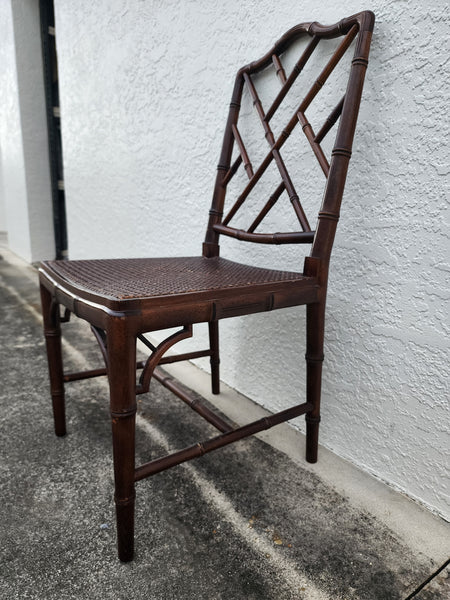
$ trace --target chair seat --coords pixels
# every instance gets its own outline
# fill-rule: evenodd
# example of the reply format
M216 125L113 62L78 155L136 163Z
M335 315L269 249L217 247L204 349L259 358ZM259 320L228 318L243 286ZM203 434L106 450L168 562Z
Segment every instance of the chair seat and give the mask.
M44 268L57 282L70 290L76 290L79 296L89 299L95 298L107 306L117 302L150 298L213 292L230 289L254 288L259 285L281 284L291 282L311 282L313 278L307 277L300 273L260 268L237 263L218 257L211 258L197 257L173 257L167 258L111 259L58 261L47 261L42 264Z
M300 273L261 268L242 264L218 257L209 258L199 257L142 258L57 261L45 261L41 266L44 276L63 294L68 293L73 297L113 310L125 310L158 311L159 322L162 323L163 311L170 311L172 323L164 322L164 326L174 326L184 319L184 309L194 302L198 304L199 310L198 322L273 309L316 300L317 280ZM63 301L77 315L77 308Z

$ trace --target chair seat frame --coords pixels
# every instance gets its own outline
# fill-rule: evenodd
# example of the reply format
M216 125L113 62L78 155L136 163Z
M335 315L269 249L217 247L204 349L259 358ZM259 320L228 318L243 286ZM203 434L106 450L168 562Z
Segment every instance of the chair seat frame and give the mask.
M302 277L248 285L244 283L218 289L188 291L184 293L126 298L110 297L95 292L64 276L56 261L42 263L39 272L43 315L55 428L57 436L66 435L64 385L72 381L104 375L109 379L114 464L118 549L120 561L133 559L135 484L146 477L301 415L305 415L307 427L306 461L317 462L326 296L329 263L351 151L374 22L374 15L366 10L329 27L314 23L300 24L285 34L262 59L244 67L237 74L203 250L204 259L219 260L219 236L226 235L248 242L273 243L312 243L311 255L306 257ZM286 410L243 426L234 427L165 374L158 365L205 356L210 356L213 393L219 393L219 340L218 321L225 318L273 310L298 305L306 305L306 356L307 372L306 401ZM301 35L309 35L312 41L302 60L306 61L320 39L344 36L341 54L356 37L355 49L346 94L316 136L303 114L323 83L321 79L303 101L281 137L276 141L268 124L290 83L291 76L286 77L279 58L286 48ZM136 467L135 461L135 422L137 407L136 396L148 391L152 377L163 384L219 430L220 435ZM244 83L249 86L264 127L270 150L262 165L275 161L282 176L282 182L252 226L246 231L229 226L229 222L259 179L262 166L254 172L236 125ZM280 151L295 122L300 122L327 179L316 231L311 230L285 171ZM61 344L61 324L69 319L71 313L89 322L105 359L105 367L72 373L64 373ZM256 228L283 191L287 191L303 231L275 234L255 233ZM284 87L267 113L262 110L250 76L275 63ZM166 352L179 341L191 336L193 323L208 322L210 342L209 349L165 357ZM243 163L249 177L247 189L224 218L223 213L226 187L239 165ZM340 116L339 126L330 165L320 149L320 142ZM144 336L147 332L174 327L182 328L155 347ZM146 361L136 362L136 347L138 338L149 347L151 354ZM239 146L239 159L231 166L233 142ZM137 381L136 368L142 372Z

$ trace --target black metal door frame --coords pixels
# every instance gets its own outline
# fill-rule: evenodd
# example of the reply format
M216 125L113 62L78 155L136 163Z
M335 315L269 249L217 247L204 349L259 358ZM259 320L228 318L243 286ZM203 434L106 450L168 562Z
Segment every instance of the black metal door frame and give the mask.
M55 25L53 0L40 0L41 39L42 43L44 86L45 90L49 151L50 172L52 195L54 233L55 237L55 254L57 259L68 258L68 246L65 201L63 166L62 143L61 136L57 57L56 50Z

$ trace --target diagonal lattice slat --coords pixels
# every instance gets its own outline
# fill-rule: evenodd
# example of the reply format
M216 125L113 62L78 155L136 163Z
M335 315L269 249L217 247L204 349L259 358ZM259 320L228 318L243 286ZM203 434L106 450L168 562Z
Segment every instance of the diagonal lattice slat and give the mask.
M340 101L332 111L325 121L325 122L315 137L315 141L318 145L322 141L337 121L341 115L345 99L345 93Z
M243 164L249 178L253 177L253 168L251 163L247 152L239 131L233 123L232 128L233 134L239 149L240 155L242 159Z
M270 196L268 200L256 218L247 230L247 231L252 234L278 200L285 188L284 182L281 182L276 189L274 193Z
M295 65L290 75L283 86L266 114L266 120L269 122L279 107L294 83L301 72L317 46L319 42L320 38L316 36L314 36L300 58Z

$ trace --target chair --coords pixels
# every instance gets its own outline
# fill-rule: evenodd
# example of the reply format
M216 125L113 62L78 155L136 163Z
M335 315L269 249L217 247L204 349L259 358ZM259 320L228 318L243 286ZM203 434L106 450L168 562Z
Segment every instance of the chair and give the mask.
M202 255L193 257L57 261L44 261L40 267L41 296L56 436L65 435L64 384L70 381L107 374L109 378L119 559L127 562L133 559L135 483L151 475L303 414L307 425L306 460L313 463L317 459L325 306L329 262L351 153L375 16L367 10L330 26L323 26L316 22L300 24L291 29L260 59L240 69L235 80ZM306 348L307 380L305 402L261 420L235 428L205 405L192 399L176 380L167 377L157 365L204 356L210 356L213 393L219 393L219 350L218 321L226 318L278 309L306 304L307 333ZM136 395L148 392L151 378L157 379L219 430L220 435L135 467L135 431ZM286 141L299 123L325 177L325 188L315 230L311 228L281 152ZM302 272L282 271L236 263L219 256L219 236L229 236L243 243L278 244L311 244ZM61 352L61 324L68 320L71 313L89 322L102 351L106 367L75 373L64 373ZM345 78L346 90L315 134L305 113L353 42L354 50ZM254 168L238 120L244 90L254 104L268 147L259 166ZM322 61L318 78L308 85L303 98L296 96L295 107L281 133L276 134L272 127L273 117L301 75L314 52ZM230 224L270 167L282 178L247 228ZM283 196L293 205L294 231L275 233L260 232L260 225ZM207 350L164 356L168 349L177 342L192 335L192 325L201 322L208 323L210 344ZM282 84L270 106L264 107L256 86L272 70ZM288 76L281 61L287 50L296 50L301 39L308 41ZM172 327L182 328L155 347L143 334ZM329 162L320 144L338 121L337 134ZM238 181L237 173L244 182L243 190L228 202L225 213L225 195L232 181ZM147 345L152 353L147 360L136 363L137 338ZM317 46L335 44L327 40L341 37L332 56L315 51Z

